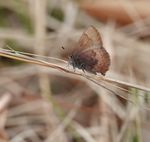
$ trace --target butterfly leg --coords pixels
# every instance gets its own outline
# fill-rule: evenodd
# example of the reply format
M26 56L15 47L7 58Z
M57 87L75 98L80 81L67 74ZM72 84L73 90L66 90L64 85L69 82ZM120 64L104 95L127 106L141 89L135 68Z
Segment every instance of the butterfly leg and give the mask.
M75 66L73 66L73 70L75 73Z
M69 61L68 64L67 63L66 68L70 69L69 68Z
M85 73L84 63L82 63L80 68L81 68L84 73Z
M85 73L84 67L83 69L82 67L82 71Z
M105 73L100 73L104 76L105 76Z

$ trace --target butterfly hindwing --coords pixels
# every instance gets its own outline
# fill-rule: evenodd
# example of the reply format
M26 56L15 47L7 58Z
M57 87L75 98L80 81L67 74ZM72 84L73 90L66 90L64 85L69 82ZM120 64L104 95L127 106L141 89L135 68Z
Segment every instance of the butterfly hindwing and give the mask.
M84 69L95 74L97 73L95 72L98 72L102 74L103 75L105 75L106 71L108 71L110 64L110 58L108 52L103 48L93 48L92 50L88 50L84 52L81 54L79 54L79 59L81 59L85 64L84 68L86 68Z

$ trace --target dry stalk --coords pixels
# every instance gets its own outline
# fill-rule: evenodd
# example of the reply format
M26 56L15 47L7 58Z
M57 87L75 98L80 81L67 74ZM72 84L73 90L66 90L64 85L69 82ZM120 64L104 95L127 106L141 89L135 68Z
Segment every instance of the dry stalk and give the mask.
M26 56L27 55L33 55L35 54L30 54L26 53L23 55L16 51L17 52L13 53L12 50L7 50L1 49L0 52L0 56L6 57L8 58L17 60L22 61L29 63L35 64L43 66L52 68L57 70L62 71L66 73L73 74L71 75L76 75L82 77L83 77L97 84L98 86L100 82L101 81L105 81L103 82L111 83L119 85L124 85L125 87L134 88L142 91L149 92L150 92L150 88L145 87L143 86L130 83L129 83L122 81L114 79L104 77L100 75L86 74L81 73L72 71L68 69L63 66L61 66L55 63L51 63L40 59L36 59L32 57ZM52 59L54 59L58 61L58 60L61 61L60 59L54 58L52 56ZM68 63L67 62L67 61L62 60L62 62ZM38 55L36 56L41 56L39 55ZM106 88L105 85L104 88ZM49 58L51 58L50 56Z

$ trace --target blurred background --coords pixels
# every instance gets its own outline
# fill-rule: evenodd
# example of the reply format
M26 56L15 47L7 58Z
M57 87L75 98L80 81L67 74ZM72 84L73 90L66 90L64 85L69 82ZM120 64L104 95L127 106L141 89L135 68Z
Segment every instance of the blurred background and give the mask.
M103 84L107 87L126 99L115 95L97 85L82 78L78 77L56 70L2 57L0 57L0 142L93 142L149 142L150 136L150 118L149 93L131 88L124 87L123 85L118 87L114 84ZM104 46L111 56L111 67L106 76L114 79L144 86L150 88L150 2L149 0L57 0L0 0L0 47L5 49L8 44L13 50L54 57L60 59L67 60L72 51L74 45L78 40L82 33L88 26L92 25L98 29L103 39ZM64 50L60 47L64 46Z

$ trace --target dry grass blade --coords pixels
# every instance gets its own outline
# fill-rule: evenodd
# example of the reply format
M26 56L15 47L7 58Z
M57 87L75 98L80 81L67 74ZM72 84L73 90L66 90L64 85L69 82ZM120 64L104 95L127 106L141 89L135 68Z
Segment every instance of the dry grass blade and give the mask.
M144 91L149 92L150 92L150 88L145 87L143 86L130 83L128 83L123 81L117 80L116 79L104 78L103 80L107 82L119 85L123 85L127 87L133 88Z
M84 74L76 72L70 70L65 68L64 66L60 66L60 65L41 60L42 59L36 59L32 57L26 56L27 55L33 55L35 54L25 53L23 54L25 55L20 54L12 53L11 49L10 51L2 49L0 51L0 56L6 57L12 59L23 61L29 63L31 63L43 66L48 67L59 70L59 71L63 71L63 72L84 77L89 80L91 80L91 79L97 82L97 81L99 82L100 81L104 81L110 83L119 85L123 85L130 88L133 88L147 92L150 92L150 88L145 87L140 85L136 85L134 84L121 81L109 78L103 77L99 75L96 76L91 74L91 75ZM62 60L62 62L68 63L67 62L67 61ZM35 55L37 56L41 57L40 56L40 55ZM58 58L54 58L52 59L56 59ZM58 59L59 61L61 60L59 59Z
M49 67L63 71L68 72L68 70L65 70L67 69L61 67L61 66L51 63L38 59L37 59L27 56L19 54L12 53L7 51L1 50L0 52L0 56L1 56L17 60L26 62L35 64L47 67Z
M132 103L135 103L133 101L128 99L125 97L120 95L114 91L112 90L107 86L107 87L103 84L99 82L96 82L98 81L91 79L93 78L87 78L87 79L96 84L100 86L105 89L111 93L124 99Z
M10 49L9 50L5 49L1 49L1 50L6 51L13 53L19 54L18 53L22 55L25 55L31 57L37 57L41 59L49 59L59 61L64 63L68 63L64 60L53 57L44 56L31 53L22 52L18 51L16 51L9 46L8 45L6 46Z

